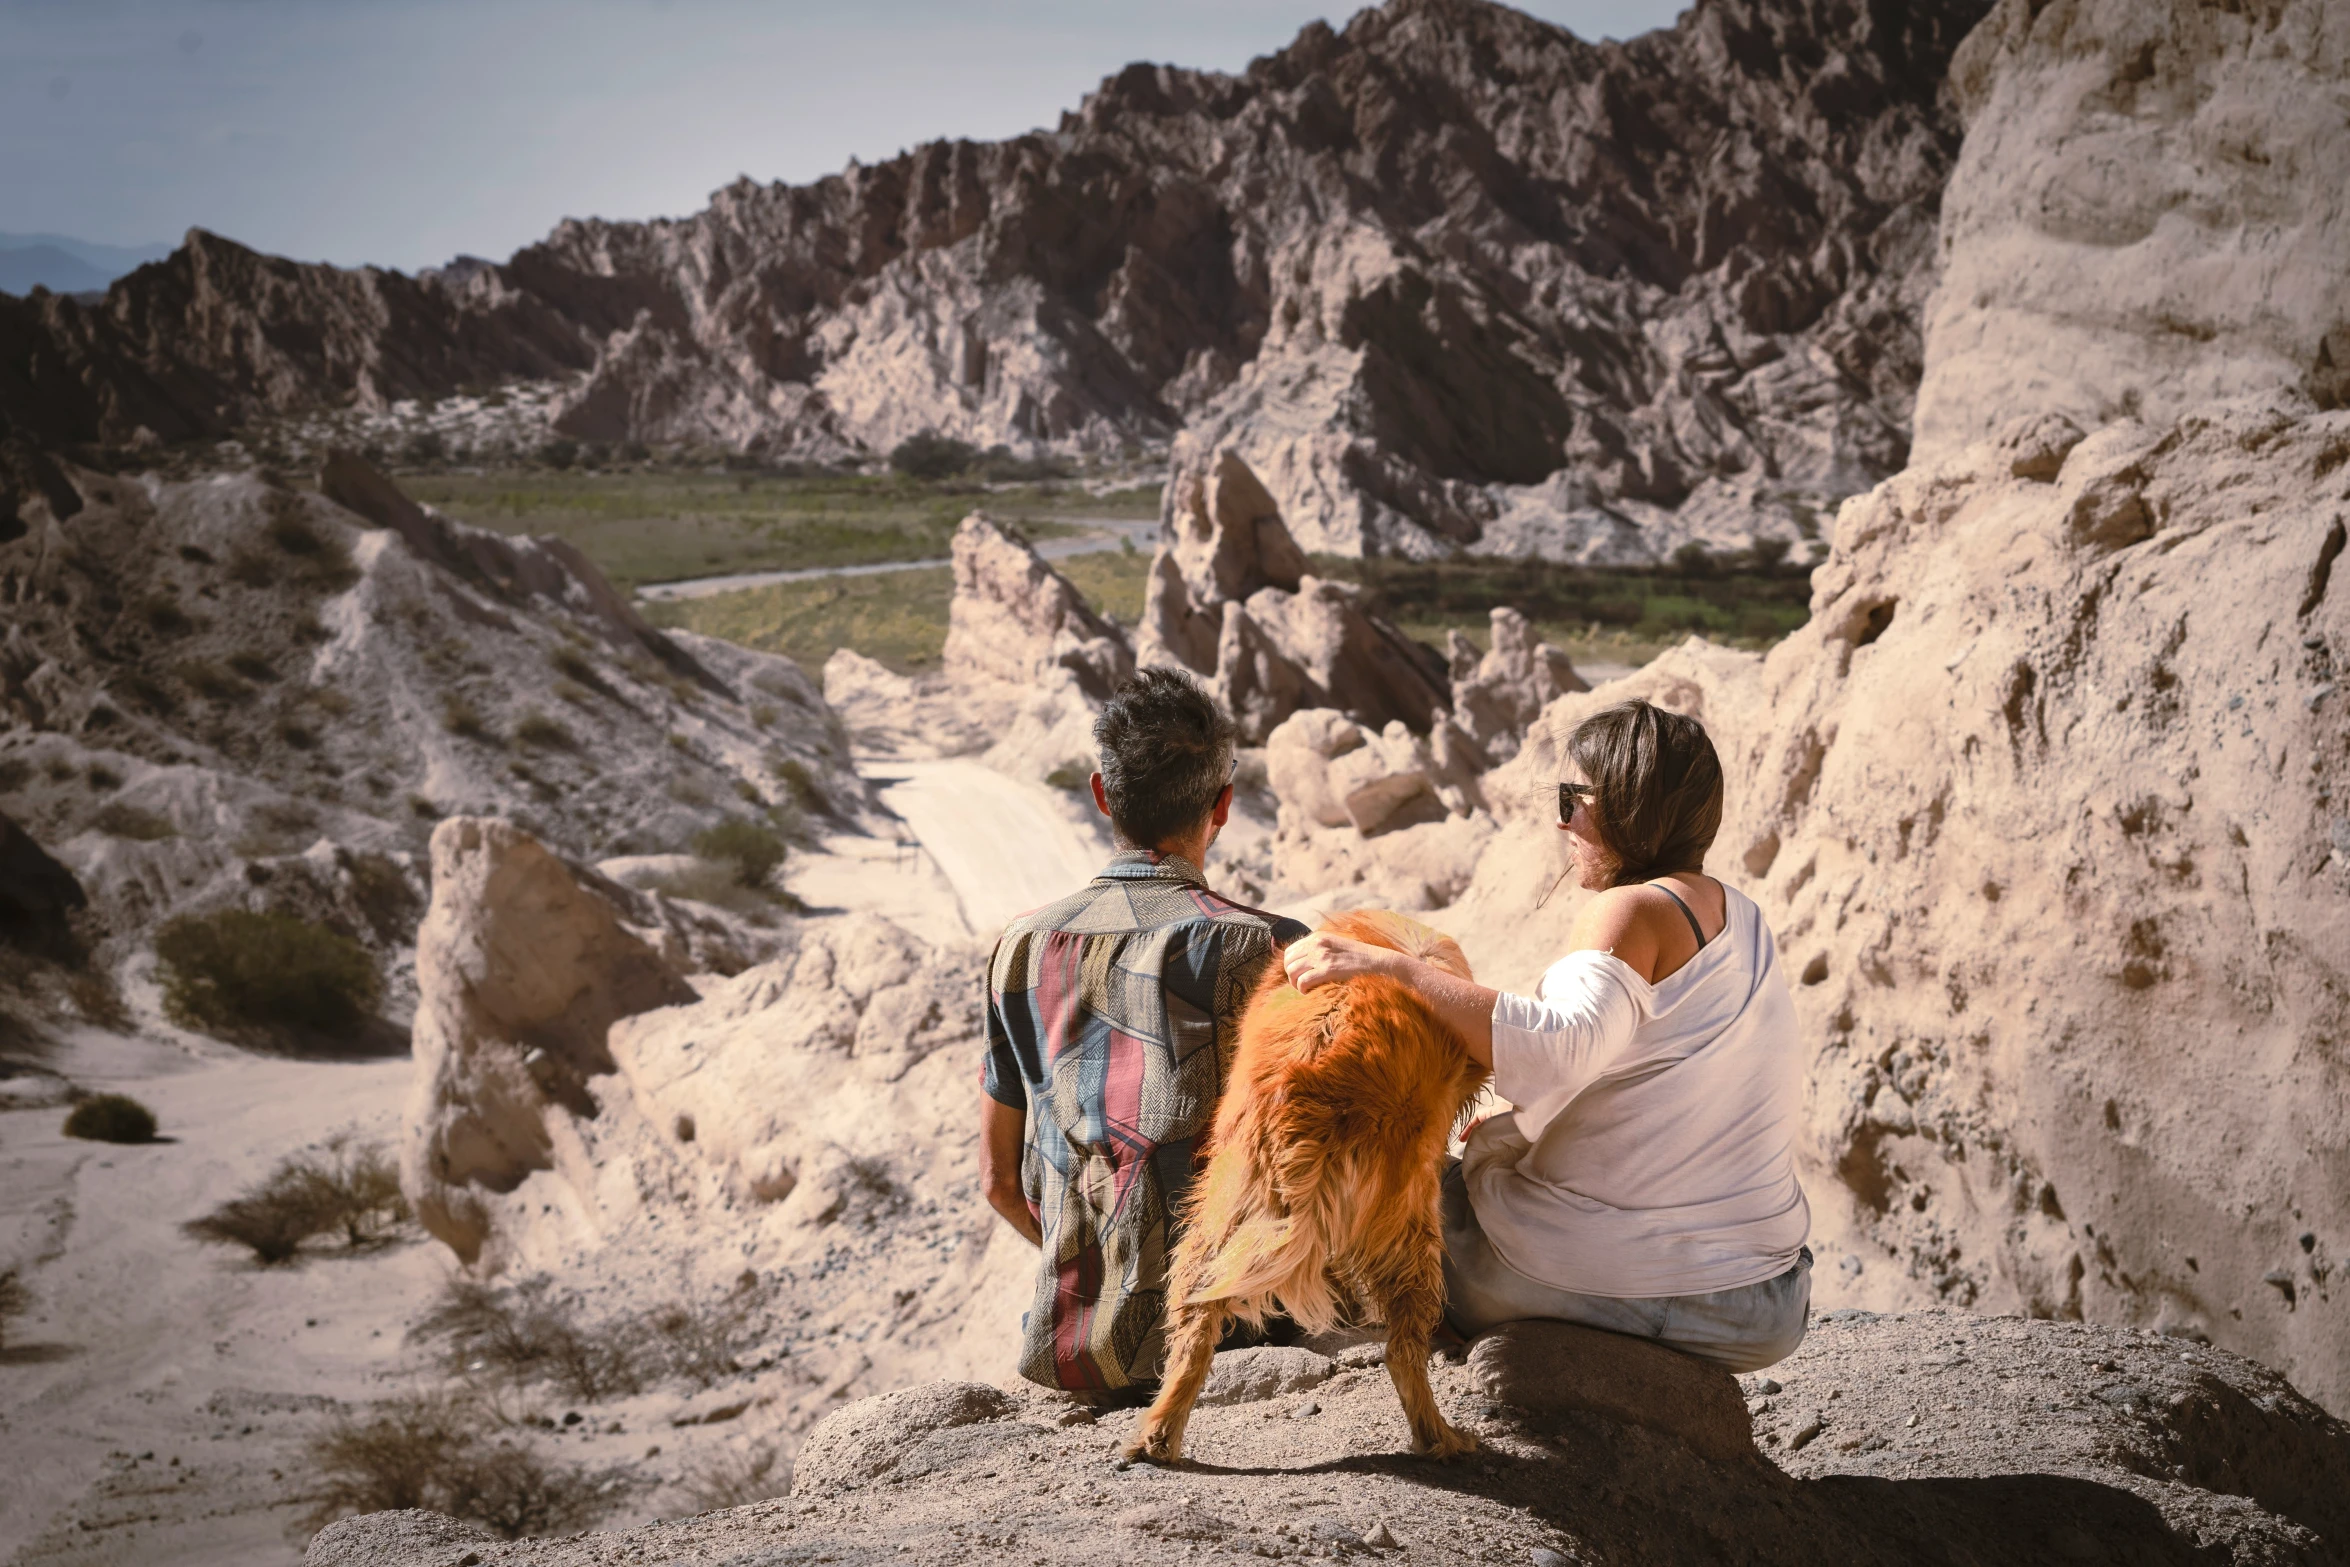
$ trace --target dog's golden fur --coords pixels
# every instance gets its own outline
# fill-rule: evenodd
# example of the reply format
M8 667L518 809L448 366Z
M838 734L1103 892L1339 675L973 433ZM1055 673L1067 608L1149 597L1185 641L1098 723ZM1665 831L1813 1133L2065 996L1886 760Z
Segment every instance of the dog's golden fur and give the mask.
M1342 1318L1342 1290L1389 1326L1386 1362L1420 1450L1442 1458L1475 1449L1475 1440L1442 1419L1429 1386L1425 1364L1444 1303L1439 1202L1440 1163L1451 1128L1487 1077L1454 1033L1407 987L1385 978L1361 977L1298 993L1277 964L1266 975L1247 1009L1229 1085L1218 1106L1208 1165L1183 1204L1184 1229L1170 1268L1167 1374L1128 1456L1179 1462L1185 1426L1228 1316L1256 1325L1274 1305L1309 1331L1327 1331ZM1471 971L1457 943L1433 929L1393 913L1357 912L1332 916L1328 931L1414 955L1467 979Z

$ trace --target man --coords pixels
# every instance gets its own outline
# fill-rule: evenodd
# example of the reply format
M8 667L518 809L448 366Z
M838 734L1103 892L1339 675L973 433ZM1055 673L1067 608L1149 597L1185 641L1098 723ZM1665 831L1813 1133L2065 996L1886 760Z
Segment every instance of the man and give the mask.
M1207 890L1201 866L1230 813L1236 728L1214 701L1183 673L1153 668L1115 693L1094 725L1102 768L1090 778L1096 805L1110 820L1118 853L1086 888L1011 923L989 962L981 1172L990 1205L1043 1252L1033 1302L1024 1319L1021 1374L1048 1387L1098 1392L1148 1388L1160 1374L1163 1298L1178 1206L1237 1045L1239 1017L1265 966L1306 927L1226 900Z

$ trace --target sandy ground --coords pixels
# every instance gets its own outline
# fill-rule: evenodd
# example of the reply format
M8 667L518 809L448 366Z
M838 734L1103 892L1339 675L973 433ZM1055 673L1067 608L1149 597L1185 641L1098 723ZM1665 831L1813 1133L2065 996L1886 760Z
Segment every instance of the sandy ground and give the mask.
M341 1129L392 1141L412 1071L406 1058L351 1064L262 1058L190 1036L130 1039L88 1031L66 1038L45 1065L78 1085L128 1093L157 1110L166 1141L126 1148L64 1138L61 1106L0 1110L0 1256L24 1262L36 1304L0 1352L0 1561L16 1566L295 1562L304 1539L297 1448L329 1407L397 1393L420 1373L403 1336L453 1268L444 1250L419 1238L356 1254L325 1245L288 1268L265 1269L183 1235L180 1224L257 1182L286 1154ZM1075 800L962 761L870 764L907 826L900 838L837 836L794 858L788 885L818 911L870 910L950 949L989 939L1007 918L1077 887L1097 871L1108 840L1088 828Z
M257 1058L195 1041L130 1040L91 1032L67 1040L50 1064L81 1085L130 1093L157 1111L165 1140L128 1148L65 1139L57 1107L0 1111L0 1253L26 1261L35 1304L0 1354L0 1558L15 1563L255 1563L296 1558L299 1506L273 1472L290 1473L291 1443L276 1433L322 1400L378 1397L399 1373L406 1321L448 1271L446 1254L416 1239L358 1253L326 1248L290 1267L266 1270L184 1236L179 1224L250 1185L293 1149L343 1128L389 1139L408 1083L409 1062L323 1063Z

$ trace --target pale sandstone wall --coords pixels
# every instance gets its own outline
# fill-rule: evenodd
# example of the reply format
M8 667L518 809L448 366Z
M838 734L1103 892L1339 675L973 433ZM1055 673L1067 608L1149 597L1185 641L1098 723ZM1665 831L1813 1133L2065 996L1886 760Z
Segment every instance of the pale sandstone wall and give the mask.
M1967 140L1942 200L1942 276L1925 313L1926 362L1915 413L1917 460L1932 461L2023 413L2064 412L2089 428L2125 415L2163 423L2209 399L2292 386L2339 406L2350 385L2350 111L2350 10L2332 0L2269 0L2229 8L2182 0L2004 0L1953 56L1952 82L1968 121Z

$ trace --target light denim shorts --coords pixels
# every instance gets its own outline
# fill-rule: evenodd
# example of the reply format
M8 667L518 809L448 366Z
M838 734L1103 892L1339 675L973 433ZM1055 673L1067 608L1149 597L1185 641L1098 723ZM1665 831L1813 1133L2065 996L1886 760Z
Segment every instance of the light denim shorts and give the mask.
M1806 1331L1812 1254L1803 1247L1795 1264L1777 1277L1747 1286L1706 1294L1637 1299L1578 1294L1535 1281L1506 1263L1493 1249L1474 1212L1459 1163L1452 1163L1442 1182L1442 1212L1448 1323L1466 1339L1506 1322L1529 1318L1552 1319L1648 1339L1739 1372L1755 1371L1784 1359L1798 1347Z

